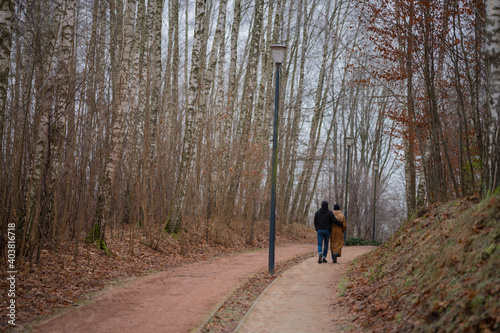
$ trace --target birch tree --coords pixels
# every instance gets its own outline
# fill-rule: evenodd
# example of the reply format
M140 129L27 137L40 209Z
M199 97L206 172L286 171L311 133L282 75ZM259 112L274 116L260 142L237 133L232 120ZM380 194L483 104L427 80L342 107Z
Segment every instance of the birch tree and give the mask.
M44 54L38 68L37 79L38 78L36 107L39 112L39 120L36 132L37 140L30 197L30 213L35 232L33 236L37 245L36 260L39 260L42 247L49 238L55 213L54 206L54 194L56 190L56 184L57 174L61 165L63 143L65 138L66 126L66 117L64 106L58 102L60 95L59 75L62 39L62 32L64 9L65 2L63 0L41 5L38 24L47 29L47 34L41 42Z
M3 171L5 170L4 161L4 140L5 122L7 107L7 101L11 52L12 40L13 22L15 11L14 1L4 0L0 2L0 173L0 200L2 200L4 207L8 207L5 202L11 200L7 198L7 190L6 186L7 182L7 178ZM0 227L2 234L6 234L7 223L5 222L10 221L4 211L2 215L2 220L5 221Z
M219 9L217 23L215 30L213 42L209 57L204 88L205 100L214 110L209 117L213 119L206 134L207 138L208 150L209 158L208 156L207 189L207 220L211 218L214 202L217 207L217 199L221 199L217 195L217 186L220 181L221 173L221 158L217 158L213 159L210 151L212 146L214 154L222 157L221 144L225 139L221 137L223 129L222 119L224 112L223 100L224 98L224 74L225 52L225 40L226 20L227 0L222 0L219 4ZM211 90L212 99L209 99ZM216 184L211 184L213 180Z
M230 50L229 79L226 107L224 128L222 136L226 141L222 147L222 152L221 171L227 174L224 181L221 185L222 197L225 202L230 192L228 190L233 170L230 165L230 161L229 161L233 124L235 105L237 105L239 81L237 78L238 44L238 43L241 20L241 0L235 0L233 8L233 21L231 25ZM224 205L223 214L230 214L231 206L225 203Z
M289 67L293 68L291 75L290 92L289 96L290 100L288 110L286 128L284 135L284 149L279 177L281 179L279 187L280 189L281 204L278 205L278 209L281 210L279 216L285 216L285 221L291 221L291 217L295 210L294 206L290 204L290 200L293 193L297 160L294 156L297 154L299 146L299 137L302 108L304 84L304 70L306 48L302 48L300 57L294 55L298 53L299 48L301 27L304 31L307 28L301 24L303 17L303 4L299 1L297 13L297 23L292 46L290 50L289 62ZM297 68L297 61L300 61L299 70L298 88L295 93L295 81L294 79ZM290 14L292 10L292 4L290 4ZM287 29L289 35L291 30ZM287 78L286 71L284 77Z
M10 54L12 42L12 29L15 10L14 1L8 0L2 0L0 3L0 38L1 42L0 49L0 160L3 160L3 138L5 118L9 72Z
M328 47L331 38L325 37L322 55L321 68L319 72L319 76L315 93L315 98L308 143L307 155L303 170L301 175L301 179L294 202L293 207L300 218L302 218L305 210L306 198L308 191L317 149L318 139L321 134L323 115L325 105L322 105L322 100L325 93L324 89L325 79L325 70L329 56ZM306 18L304 23L303 38L304 44L301 46L307 50L307 36L309 33L305 30L311 17L311 13L308 14L307 7L307 0L304 0L304 14ZM326 33L328 33L328 29L325 29ZM305 61L305 56L303 56L303 61ZM292 216L296 214L293 212Z
M487 0L486 7L486 46L487 76L487 106L489 110L490 123L489 125L490 159L489 165L490 171L490 189L495 190L500 184L500 1L496 0Z
M152 94L151 99L151 154L154 154L156 150L157 134L157 127L160 103L161 81L162 68L161 55L162 46L161 41L162 20L163 12L163 0L155 0L153 7L152 20L151 41L151 63L152 71L151 80L152 78L151 86L152 84L151 90Z
M55 107L59 112L62 118L60 122L60 137L59 137L61 148L59 160L61 165L56 172L55 178L63 181L64 186L59 186L55 192L54 204L55 208L54 224L53 235L57 245L60 233L64 228L64 224L73 216L73 211L75 196L75 192L71 185L71 180L74 176L75 164L75 157L74 159L76 137L75 126L75 106L76 84L76 73L75 68L76 64L75 39L75 24L76 4L74 0L65 0L62 10L62 17L60 39L59 62L57 70L57 85Z
M253 25L250 34L248 63L243 81L243 95L244 99L239 120L238 129L239 138L237 155L229 190L227 201L230 212L234 211L234 206L238 190L240 190L240 199L243 194L240 187L242 181L243 167L248 166L244 164L248 155L248 146L251 135L250 131L254 109L254 104L257 85L257 72L260 56L260 47L263 19L263 13L264 1L260 0L255 0L255 5L253 21Z
M123 33L118 32L120 46L119 61L119 70L116 84L117 86L117 96L115 97L117 106L113 118L113 129L112 135L113 149L108 163L106 167L107 176L113 183L123 148L125 126L125 122L129 109L130 103L128 91L129 91L129 77L131 66L133 45L134 41L134 33L135 13L137 4L135 0L127 0L124 11L123 22ZM117 6L118 16L122 16Z
M175 189L175 196L172 206L170 210L166 228L171 231L178 230L182 222L182 214L184 206L184 201L187 189L188 180L188 176L191 170L191 164L193 159L195 144L195 139L194 132L196 128L196 121L200 107L199 103L200 85L201 74L199 69L204 67L201 62L202 56L202 46L205 33L205 18L207 6L207 0L196 0L196 11L195 15L196 21L194 35L188 93L187 100L187 107L185 119L185 129L183 141L182 155L177 182Z

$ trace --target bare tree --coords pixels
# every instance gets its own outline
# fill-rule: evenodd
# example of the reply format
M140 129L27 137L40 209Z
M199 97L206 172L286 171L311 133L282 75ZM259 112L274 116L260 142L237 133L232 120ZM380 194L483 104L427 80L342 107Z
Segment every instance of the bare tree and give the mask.
M188 185L188 176L190 172L194 154L196 122L200 105L199 104L201 72L205 66L201 62L202 56L201 52L205 37L205 18L207 7L207 0L196 0L196 22L194 35L190 74L189 81L189 87L187 99L187 107L185 119L185 132L183 140L182 156L177 183L175 190L175 196L172 207L169 213L167 228L172 231L181 227L182 219L182 213L184 205L184 200Z
M382 238L397 226L405 213L412 214L424 204L467 195L498 185L498 127L497 78L497 1L481 2L421 2L394 0L388 5L373 1L281 0L185 0L95 0L11 1L0 1L1 50L0 55L0 214L2 221L15 222L20 234L20 255L23 260L36 260L45 245L57 246L65 238L73 240L75 259L82 241L99 228L99 244L105 247L105 234L119 230L129 232L131 253L138 236L144 234L147 244L156 249L169 232L182 232L182 240L191 237L185 231L201 227L208 241L228 230L252 242L257 223L269 214L271 127L274 108L274 65L270 56L270 45L283 42L288 48L280 73L277 213L279 229L293 222L307 223L322 199L343 203L346 198L347 135L356 136L350 159L348 214L348 236L368 237L372 231L373 202L387 202L377 206L377 216L384 220L376 236ZM373 163L378 163L377 198L373 198ZM404 185L405 201L397 202ZM485 30L485 10L490 11ZM0 240L0 250L5 250L5 240ZM490 45L482 52L485 37ZM487 98L485 76L489 79Z
M14 2L10 0L3 0L0 4L0 31L1 35L0 56L0 154L3 152L3 137L4 127L7 96L7 92L9 72L10 54L12 42L12 30L14 15ZM3 161L3 155L0 155L1 159Z
M500 27L500 2L497 0L488 0L486 6L487 10L486 31L486 50L487 72L488 83L487 86L487 104L489 111L490 122L488 131L490 144L490 160L489 164L490 172L490 189L495 190L500 184L500 39L498 34Z

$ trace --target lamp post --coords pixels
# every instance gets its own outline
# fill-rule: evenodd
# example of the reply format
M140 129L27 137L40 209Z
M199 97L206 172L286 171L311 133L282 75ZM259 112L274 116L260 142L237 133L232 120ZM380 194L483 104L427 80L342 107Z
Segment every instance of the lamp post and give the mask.
M373 166L374 176L374 189L373 208L373 228L372 226L373 233L372 240L375 241L375 229L376 209L376 196L377 178L377 174L379 169L379 165L378 164L374 164Z
M276 65L275 99L274 121L273 128L273 144L272 167L272 176L271 199L270 225L269 244L269 261L268 270L271 275L274 274L275 250L275 217L276 195L277 169L277 142L278 118L279 96L279 74L280 66L284 59L285 51L287 47L283 45L272 45L271 47L273 60Z
M346 177L346 186L345 195L344 214L347 221L348 209L348 188L349 180L348 182L349 177L349 173L350 155L350 147L352 146L354 139L351 137L345 137L345 141L347 146L347 156ZM346 243L346 233L344 230L344 246Z

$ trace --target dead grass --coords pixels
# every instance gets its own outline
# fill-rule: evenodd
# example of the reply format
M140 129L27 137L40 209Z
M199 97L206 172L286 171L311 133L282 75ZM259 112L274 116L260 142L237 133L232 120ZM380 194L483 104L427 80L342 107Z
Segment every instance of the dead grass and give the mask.
M420 217L407 222L382 246L368 256L364 256L350 266L344 278L341 304L346 304L356 316L355 322L378 332L386 331L439 332L485 332L500 331L500 195L477 202L478 197L473 197L435 206L421 212Z

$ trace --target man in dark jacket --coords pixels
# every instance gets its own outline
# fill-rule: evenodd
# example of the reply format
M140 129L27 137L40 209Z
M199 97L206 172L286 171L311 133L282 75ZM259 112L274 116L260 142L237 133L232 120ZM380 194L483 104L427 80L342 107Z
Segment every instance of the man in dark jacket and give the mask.
M326 257L328 252L328 248L329 240L332 229L333 223L338 224L336 225L342 224L328 208L328 202L323 200L322 206L315 214L314 221L314 225L317 232L318 252L318 263L327 262Z

